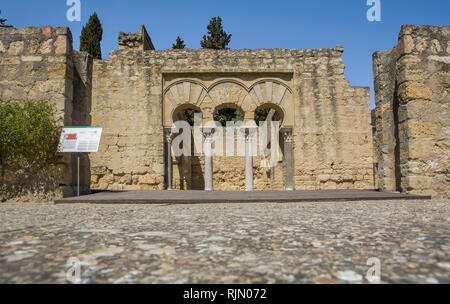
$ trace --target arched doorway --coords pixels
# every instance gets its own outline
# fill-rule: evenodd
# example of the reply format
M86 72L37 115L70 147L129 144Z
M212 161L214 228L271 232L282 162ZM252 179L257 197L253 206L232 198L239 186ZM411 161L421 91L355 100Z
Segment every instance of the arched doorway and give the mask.
M222 127L220 135L214 136L213 147L214 151L213 164L213 171L214 177L213 184L215 190L231 190L236 191L245 189L245 155L239 154L239 141L240 131L236 126L242 125L244 120L244 112L241 107L234 103L224 103L219 105L214 109L213 114L214 120L218 125Z
M199 150L199 143L194 138L194 127L196 116L197 114L201 124L201 116L202 112L200 108L191 104L184 104L179 106L173 111L172 118L173 122L184 121L188 123L190 127L188 132L191 139L189 143L191 145L190 149L191 153L180 155L175 155L172 150L174 147L171 148L172 167L173 177L172 175L173 187L174 189L185 190L203 190L204 186L204 181L202 163L202 158L194 152ZM187 143L182 142L178 148L183 151L183 145ZM176 135L183 136L183 132L181 128L179 133Z
M254 118L255 122L260 128L261 132L265 132L265 140L260 135L259 140L259 153L255 160L257 165L255 168L255 184L257 190L264 189L281 189L285 184L284 142L284 140L279 128L282 125L284 117L284 112L278 105L271 103L266 103L256 107ZM277 125L272 124L273 121Z

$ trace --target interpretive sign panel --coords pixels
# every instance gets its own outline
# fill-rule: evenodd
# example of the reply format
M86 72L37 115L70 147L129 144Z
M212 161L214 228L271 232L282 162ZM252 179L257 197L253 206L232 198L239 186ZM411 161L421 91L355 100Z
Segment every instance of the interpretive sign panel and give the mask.
M58 148L58 152L98 152L102 131L102 127L64 127L61 135L60 142Z

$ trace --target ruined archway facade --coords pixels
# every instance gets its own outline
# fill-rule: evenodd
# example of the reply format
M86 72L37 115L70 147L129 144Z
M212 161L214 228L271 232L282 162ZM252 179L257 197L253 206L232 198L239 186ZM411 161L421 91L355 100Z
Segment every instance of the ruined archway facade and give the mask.
M171 179L177 189L177 171L183 175L184 188L203 188L202 180L207 178L204 165L205 155L199 154L196 164L177 170L177 157L167 157L167 132L182 110L193 109L202 113L202 123L210 122L219 107L236 107L244 112L244 123L254 124L255 109L267 106L275 108L282 118L279 144L279 161L269 170L262 169L261 161L256 155L251 166L255 190L316 189L374 189L373 151L369 88L351 87L344 75L343 49L340 45L334 48L294 50L290 49L224 50L191 49L175 50L155 50L151 40L143 26L139 33L119 35L119 49L111 52L109 58L104 60L93 60L72 50L70 31L66 28L46 28L2 29L1 39L5 52L0 51L5 79L0 86L4 98L50 99L54 101L65 124L103 126L103 134L98 153L92 153L87 158L91 169L90 188L101 190L167 189ZM246 190L247 158L242 156L213 157L212 173L215 190ZM16 69L26 72L31 68L44 76L23 79L8 72ZM239 145L250 150L252 142ZM70 187L72 178L62 183ZM87 178L83 183L90 184Z
M4 99L49 100L56 106L58 121L67 126L102 126L104 131L98 153L84 155L81 164L81 189L116 190L167 189L170 170L179 160L167 156L167 129L189 108L202 114L202 123L210 122L218 108L233 107L243 111L245 122L252 122L255 110L267 107L277 110L283 128L279 145L281 158L274 170L259 170L257 156L253 160L253 178L256 190L283 189L311 190L320 189L378 189L448 197L448 102L449 26L403 26L399 38L399 44L391 50L374 53L376 109L372 128L369 87L352 87L344 77L343 46L315 49L167 50L156 50L144 27L137 33L119 34L119 48L105 60L94 60L88 55L73 50L71 31L65 27L47 27L2 28L0 32L0 94ZM214 188L226 190L243 190L246 183L243 159L213 157ZM74 159L67 156L60 163L64 178L59 182L64 196L72 194L76 177ZM205 155L199 155L197 165L186 166L184 183L203 189ZM285 164L293 164L289 172ZM286 176L292 174L291 185Z
M244 124L254 122L255 109L267 106L275 107L282 117L279 138L279 161L273 168L265 169L257 155L253 159L254 190L371 189L375 188L374 179L373 151L369 88L351 87L345 78L342 58L343 48L293 50L281 49L239 50L168 50L156 51L149 45L136 48L137 44L146 42L147 38L127 44L135 35L121 35L120 50L112 52L109 60L95 61L93 69L92 94L92 119L94 124L102 125L105 131L100 153L92 155L92 189L167 189L170 179L176 189L202 189L205 185L205 155L201 154L189 161L175 157L168 157L168 133L179 111L188 108L195 109L202 113L202 124L212 121L216 110L221 107L235 107L244 111ZM211 172L215 190L246 190L246 158L241 156L213 156Z
M223 108L234 108L243 113L243 125L255 120L255 110L259 108L270 107L277 109L277 115L284 118L280 121L280 129L283 133L287 131L291 132L294 125L295 115L292 88L292 75L275 73L267 74L247 74L198 73L185 75L171 74L164 74L163 107L163 122L167 136L176 120L181 118L177 113L186 109L194 109L202 115L202 124L206 125L214 119L214 113ZM213 185L215 190L244 190L246 186L245 181L245 155L237 153L238 139L238 134L234 134L233 145L234 154L228 154L224 151L230 143L225 139L215 139L214 143L213 174ZM283 157L284 147L292 143L284 143L281 132L275 139L280 161L272 166L260 165L264 158L259 151L259 146L263 142L255 135L252 142L254 149L254 189L263 190L282 189L286 188L286 179L291 186L293 182L292 174L286 175L286 166L293 168L293 157L288 157L291 163L287 164ZM171 180L175 189L204 189L205 159L199 155L177 156L171 153L172 165L168 162L169 155L167 153L165 164L172 169ZM203 147L204 140L192 141L192 151L200 151ZM215 150L219 144L222 154ZM172 139L166 136L166 140Z

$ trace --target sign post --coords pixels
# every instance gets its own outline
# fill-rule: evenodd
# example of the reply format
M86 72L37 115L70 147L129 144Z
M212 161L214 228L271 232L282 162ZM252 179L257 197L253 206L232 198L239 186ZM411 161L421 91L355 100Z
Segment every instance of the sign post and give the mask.
M58 148L58 152L67 153L77 153L77 196L80 196L80 153L98 152L102 131L102 127L63 127L63 128Z
M77 153L77 195L79 198L80 194L80 156L78 152Z

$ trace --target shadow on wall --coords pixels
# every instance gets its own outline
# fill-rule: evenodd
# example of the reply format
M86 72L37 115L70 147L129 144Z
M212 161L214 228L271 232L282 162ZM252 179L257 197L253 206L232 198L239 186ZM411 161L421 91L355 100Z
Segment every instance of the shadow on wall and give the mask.
M92 76L93 60L92 56L86 53L78 52L74 51L72 59L73 61L73 88L72 111L72 126L91 126L92 120L90 113L91 113L92 86ZM80 159L80 194L90 194L91 168L90 153L79 153ZM69 193L65 191L64 196L77 195L77 171L78 161L76 153L71 153L72 173L72 184Z
M395 168L394 169L396 188L395 190L399 192L403 192L401 181L402 180L401 173L400 147L399 126L399 115L398 111L399 111L398 88L398 84L396 80L395 85L393 103L393 109L394 131L394 164ZM407 142L402 144L407 145Z
M178 175L179 181L174 184L179 186L179 190L204 190L205 185L204 182L204 175L202 167L201 156L183 156L181 157L176 157L176 161L172 163L177 166L178 171ZM192 133L191 136L191 151L195 151L195 142Z

